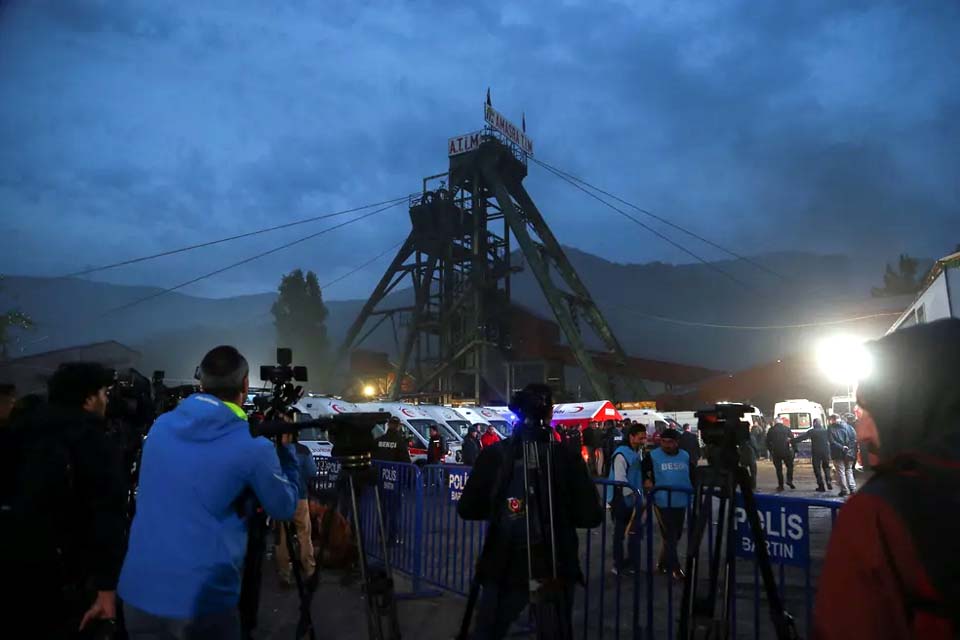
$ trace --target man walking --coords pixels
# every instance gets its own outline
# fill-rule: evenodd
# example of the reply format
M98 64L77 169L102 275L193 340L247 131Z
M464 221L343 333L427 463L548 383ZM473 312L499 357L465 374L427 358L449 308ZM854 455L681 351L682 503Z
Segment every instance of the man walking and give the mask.
M837 482L840 488L839 496L844 497L856 491L856 483L853 472L857 446L856 439L856 434L850 426L840 422L836 415L831 415L829 419L830 423L829 432L829 440L830 454L837 477Z
M646 435L644 425L634 424L628 429L626 443L618 447L613 454L610 473L608 480L626 483L636 491L630 491L622 487L606 486L606 500L611 509L611 516L614 522L613 543L613 574L618 575L622 572L633 573L636 556L632 553L633 545L628 546L631 551L626 561L624 559L623 545L628 526L639 505L636 500L637 491L642 488L641 462Z
M692 470L687 453L679 448L679 434L675 429L669 428L660 433L660 445L641 460L644 489L648 491L660 490L654 492L655 511L661 534L662 541L657 568L660 573L672 572L673 577L679 580L685 577L680 565L677 548L683 529L686 515L693 489L692 478Z
M476 425L470 425L467 429L467 433L464 439L461 452L463 465L474 466L482 448L478 437L478 431Z
M781 493L784 489L784 474L783 467L786 466L786 485L792 489L796 488L793 482L794 464L794 452L791 442L793 436L789 427L790 419L785 415L781 420L774 423L767 433L766 444L771 456L772 461L775 467L778 482L777 491Z
M268 515L278 520L292 520L297 506L299 478L297 461L288 449L262 437L252 437L246 415L241 407L249 388L248 362L233 346L219 346L207 353L200 364L201 391L180 402L176 409L157 418L143 447L138 501L118 590L123 600L127 630L131 639L166 637L238 638L242 631L238 608L247 542L248 524L254 516L253 497Z
M813 428L802 435L791 440L793 447L805 440L811 440L812 463L817 485L816 492L822 492L832 489L830 464L831 460L829 433L822 425L819 419L814 419ZM831 416L832 421L837 416Z

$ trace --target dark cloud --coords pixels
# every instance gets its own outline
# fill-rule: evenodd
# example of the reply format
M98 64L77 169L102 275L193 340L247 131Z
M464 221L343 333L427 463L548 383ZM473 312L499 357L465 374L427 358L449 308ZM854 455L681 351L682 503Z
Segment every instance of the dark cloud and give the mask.
M55 274L416 191L422 177L445 169L445 138L480 127L483 92L492 85L495 106L517 120L524 110L538 156L744 253L784 249L858 252L880 261L902 250L935 257L960 241L959 77L953 68L960 53L960 5L948 2L832 2L761 3L742 0L690 2L539 2L461 6L429 2L350 3L334 8L307 2L261 4L152 2L23 2L0 12L0 224L3 234L0 271ZM622 262L691 259L533 166L527 186L562 241ZM400 239L409 228L404 212L393 210L189 289L214 296L271 288L279 272L303 265L334 278ZM103 275L110 280L170 285L322 228L322 224ZM364 296L380 274L381 263L336 286L333 297ZM680 235L676 238L712 259L723 256Z

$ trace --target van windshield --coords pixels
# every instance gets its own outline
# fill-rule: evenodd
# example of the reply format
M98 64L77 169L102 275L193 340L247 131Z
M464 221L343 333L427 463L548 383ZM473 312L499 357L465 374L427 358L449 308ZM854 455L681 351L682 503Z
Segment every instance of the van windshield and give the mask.
M492 424L500 437L503 438L509 437L512 430L510 425L507 421L503 420L489 420L490 424Z
M437 422L431 419L408 419L407 421L410 426L420 437L425 442L429 442L429 427L437 425Z
M466 420L445 420L446 425L459 434L460 438L459 439L466 435L470 422Z
M853 408L850 401L834 401L832 405L833 411L835 414L844 415L849 413L853 413Z
M782 413L777 415L777 420L782 422L782 418L787 417L790 421L790 428L793 430L805 430L810 429L812 425L811 416L809 413Z
M459 428L452 425L452 423L443 421L438 423L439 429L444 439L449 443L449 441L458 442L462 441L462 437L459 432Z

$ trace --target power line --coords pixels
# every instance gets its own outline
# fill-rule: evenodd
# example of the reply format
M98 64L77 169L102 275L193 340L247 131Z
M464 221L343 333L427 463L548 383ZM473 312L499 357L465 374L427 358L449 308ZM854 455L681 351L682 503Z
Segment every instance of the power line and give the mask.
M780 279L787 280L785 276L745 256L716 243L688 229L654 213L590 183L585 180L551 165L530 155L529 159L546 168L564 176L636 210L692 237L737 259L745 262Z
M754 287L746 283L702 257L626 212L593 193L576 182L550 167L538 161L533 160L561 179L628 219L687 254L708 267L748 290L754 290Z
M369 260L357 266L346 273L320 286L321 291L330 287L349 277L374 263L389 253L400 247L406 240L403 240L389 247Z
M245 233L165 251L158 253L86 269L61 276L65 278L76 277L151 260L211 246L231 241L245 238L339 216L383 205L393 205L408 199L408 196L401 196L393 199L352 208L286 223Z
M738 325L690 321L656 315L622 307L614 307L608 310L620 311L658 321L667 323L693 327L733 330L767 331L774 330L784 330L833 326L884 317L899 316L903 312L885 312L827 321L779 325Z
M397 202L309 235L281 245L215 270L196 277L171 287L166 288L123 305L106 311L99 316L99 318L122 311L172 292L239 266L246 264L335 230L354 223L400 205L402 201Z

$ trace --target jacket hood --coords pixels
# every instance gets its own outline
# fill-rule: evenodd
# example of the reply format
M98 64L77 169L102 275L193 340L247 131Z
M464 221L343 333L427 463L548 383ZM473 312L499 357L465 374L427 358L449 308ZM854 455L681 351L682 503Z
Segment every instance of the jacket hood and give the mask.
M211 441L225 436L239 429L248 429L248 423L237 416L225 403L211 395L201 393L192 395L180 402L175 410L160 417L157 422L163 421L165 425L183 439L193 441Z
M960 385L956 374L960 365L960 319L947 319L895 332L877 341L868 343L867 348L873 360L872 372L858 387L858 404L870 412L877 427L881 460L887 460L905 453L933 454L939 456L957 457L960 427Z

